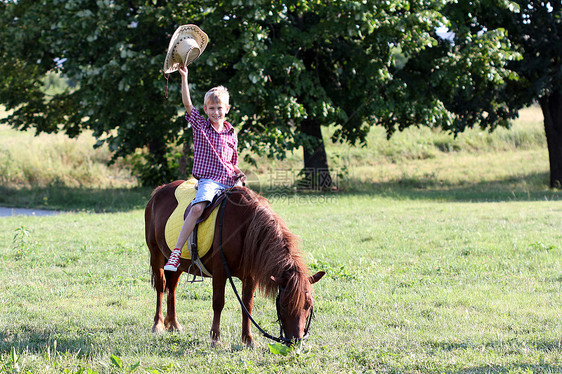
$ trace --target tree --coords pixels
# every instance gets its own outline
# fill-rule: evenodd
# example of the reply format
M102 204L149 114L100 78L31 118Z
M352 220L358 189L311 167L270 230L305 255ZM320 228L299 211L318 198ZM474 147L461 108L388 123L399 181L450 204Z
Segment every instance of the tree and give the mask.
M437 126L456 134L474 126L492 130L498 126L509 127L509 120L517 117L519 109L538 101L542 107L550 162L550 186L560 188L562 184L562 75L561 55L562 51L562 3L549 1L459 0L449 3L440 10L447 21L447 26L454 36L451 40L443 39L438 45L427 48L408 60L404 67L393 76L392 83L383 91L388 95L395 95L391 101L413 107L409 110L402 107L379 118L391 135L397 125L401 129L406 126L424 123L431 126ZM404 90L396 90L391 87L401 85Z
M156 184L173 177L172 166L166 155L179 137L182 121L177 115L177 104L164 100L165 82L160 72L163 59L159 58L173 31L174 24L170 17L174 10L171 6L153 6L151 1L116 2L112 1L23 1L2 3L1 30L2 35L0 72L4 85L0 85L0 102L16 111L7 119L11 125L19 129L35 128L38 133L64 131L70 136L77 136L82 130L91 129L98 140L98 144L107 143L114 154L114 158L134 154L138 149L148 148L145 159L137 163L137 171L145 184ZM53 70L77 85L60 94L48 95L42 87L43 76Z
M461 1L457 6L463 9L472 9L470 19L457 10L451 15L451 19L460 26L467 28L474 34L483 30L501 27L505 28L509 40L516 50L522 54L522 59L512 61L507 67L519 75L520 79L507 82L503 88L499 97L513 111L536 102L540 104L544 117L544 124L550 163L550 187L555 188L562 188L562 5L560 1L517 0L508 2L508 6L498 6L499 1L481 1L477 2Z
M240 101L237 121L242 124L245 139L267 139L266 154L282 158L286 152L302 145L304 150L305 171L312 171L307 176L315 187L330 186L330 174L317 172L328 170L321 130L323 126L332 125L336 128L331 141L365 146L368 130L375 124L385 126L389 135L412 125L430 125L461 131L475 120L488 121L496 127L495 117L483 118L479 113L481 102L465 106L445 108L441 95L456 95L464 81L477 80L473 95L496 89L510 73L505 69L505 61L513 56L507 44L490 53L505 36L501 30L492 30L467 42L464 48L450 49L434 31L440 26L449 22L440 12L443 6L441 1L332 1L282 1L261 1L245 2L216 2L203 17L203 27L214 35L214 42L228 49L214 49L207 58L222 61L228 66L222 79L231 82ZM429 83L425 72L433 69L436 62L444 67ZM406 68L395 60L397 50L409 59ZM493 115L503 109L492 103L487 110ZM253 141L253 152L264 152ZM206 9L207 1L200 1L197 6ZM444 84L443 89L436 90L430 86ZM221 28L229 32L220 33Z
M228 117L239 127L240 144L254 153L279 158L301 146L304 150L304 174L312 187L329 187L332 182L321 132L322 126L335 125L332 141L364 146L369 128L376 124L384 126L389 134L412 125L431 125L457 132L477 123L487 128L506 124L513 111L498 102L483 99L490 93L499 93L510 73L504 63L512 57L502 29L489 29L479 35L469 32L453 45L437 36L436 28L449 22L443 15L443 2L438 0L381 2L373 0L353 1L281 0L223 1L195 0L189 2L157 0L117 2L109 0L36 1L20 0L16 2L0 2L0 82L0 103L16 110L7 120L12 126L22 129L33 127L39 132L64 131L72 136L85 129L91 129L100 142L107 142L117 157L136 153L147 147L146 160L136 165L144 184L154 184L169 180L176 175L178 154L171 154L180 143L189 154L189 131L182 131L185 121L178 115L179 77L170 75L170 102L163 99L166 84L161 69L168 41L177 26L186 23L197 23L210 35L210 43L202 58L189 67L195 102L201 103L204 92L213 85L224 84L232 91L233 109ZM77 85L61 94L47 96L40 85L45 74L54 70ZM398 50L407 58L406 64L397 63L395 57Z

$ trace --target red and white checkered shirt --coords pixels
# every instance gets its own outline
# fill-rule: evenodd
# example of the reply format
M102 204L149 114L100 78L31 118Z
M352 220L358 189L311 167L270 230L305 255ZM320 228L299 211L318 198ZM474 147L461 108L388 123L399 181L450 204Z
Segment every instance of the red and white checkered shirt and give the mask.
M237 149L238 141L237 136L231 124L226 121L224 123L224 129L219 133L213 128L210 120L206 120L194 107L191 112L185 114L186 120L192 125L194 145L194 161L192 173L195 178L199 179L203 178L207 179L211 179L219 183L231 186L235 184L235 179L236 173L234 168L238 163L238 158Z

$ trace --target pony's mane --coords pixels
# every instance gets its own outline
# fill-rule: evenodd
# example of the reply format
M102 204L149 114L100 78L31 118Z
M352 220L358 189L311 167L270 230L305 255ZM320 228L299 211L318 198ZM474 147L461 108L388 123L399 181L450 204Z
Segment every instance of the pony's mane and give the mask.
M290 232L285 223L271 208L267 199L248 189L247 202L253 214L245 235L242 261L248 269L248 274L253 274L258 284L258 290L268 297L274 297L278 290L278 285L269 278L274 276L287 282L285 289L291 302L291 313L303 308L305 301L305 291L309 290L308 270L301 251L298 246L299 238Z

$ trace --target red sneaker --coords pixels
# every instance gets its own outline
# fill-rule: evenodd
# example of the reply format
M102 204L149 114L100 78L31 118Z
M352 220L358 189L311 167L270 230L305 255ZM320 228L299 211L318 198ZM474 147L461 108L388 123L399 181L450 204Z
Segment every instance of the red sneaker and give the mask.
M164 270L173 271L177 271L177 269L180 263L181 250L176 248L172 252L168 260L168 261L164 267Z

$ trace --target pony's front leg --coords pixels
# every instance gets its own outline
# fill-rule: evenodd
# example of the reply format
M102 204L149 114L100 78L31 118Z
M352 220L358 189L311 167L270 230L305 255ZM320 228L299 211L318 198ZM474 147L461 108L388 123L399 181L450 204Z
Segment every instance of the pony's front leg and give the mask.
M220 320L222 311L224 307L225 302L224 298L225 294L226 277L215 274L212 279L213 289L213 309L214 313L212 326L210 332L211 346L215 347L220 344Z
M244 305L250 314L252 313L253 305L253 300L256 287L256 282L252 279L247 279L243 281L242 296L242 301ZM246 313L242 309L242 343L249 347L253 347L254 343L251 332L251 322L249 318Z
M167 284L168 293L167 304L167 312L166 317L164 321L166 328L170 331L176 330L178 331L182 331L182 326L177 322L176 303L176 289L179 282L180 276L182 272L180 271L173 272L165 271Z

